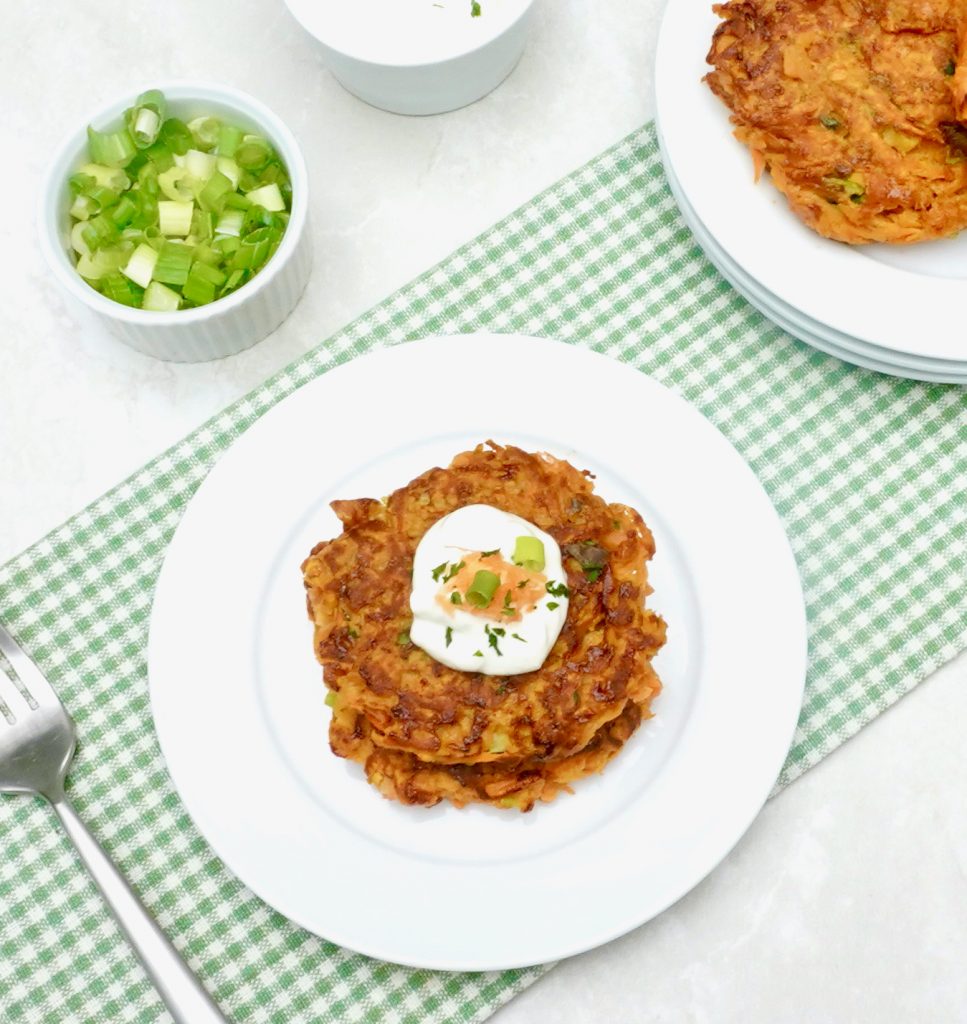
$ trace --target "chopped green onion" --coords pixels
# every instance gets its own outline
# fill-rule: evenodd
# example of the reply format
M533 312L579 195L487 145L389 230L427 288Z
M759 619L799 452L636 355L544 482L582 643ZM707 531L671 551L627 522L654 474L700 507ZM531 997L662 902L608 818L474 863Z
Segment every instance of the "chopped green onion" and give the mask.
M159 254L156 250L146 243L142 243L134 251L122 272L131 280L143 288L147 288L151 282L156 263L158 262Z
M197 208L193 210L190 234L200 241L207 241L211 239L213 235L213 219L210 211Z
M478 570L475 575L471 585L466 592L468 602L479 608L484 608L489 605L499 585L500 580L498 575L487 570Z
M257 204L272 212L285 211L285 204L278 185L274 182L251 191L246 195L250 202Z
M164 95L158 90L149 90L138 97L134 106L125 112L125 122L138 149L143 150L153 145L158 137L165 114L166 104Z
M184 166L190 176L201 182L206 182L216 171L216 158L213 154L190 148L186 153Z
M187 123L187 127L198 149L208 152L212 150L217 146L220 135L220 123L216 118L208 116L200 116Z
M240 169L235 160L230 157L218 156L216 160L216 167L219 172L230 180L232 191L236 191L239 185Z
M338 696L336 692L330 690L327 694L324 701L327 706L334 709L338 701Z
M114 132L100 132L88 125L87 133L89 150L93 159L94 163L105 165L112 168L120 168L126 166L136 154L136 145L126 126Z
M143 152L150 163L159 174L174 165L173 153L167 144L160 140Z
M234 156L244 136L244 132L236 126L228 124L222 124L219 129L219 134L217 147L219 154L230 158Z
M222 235L239 236L241 232L244 219L244 213L239 210L230 209L222 212L219 217L216 223L216 234Z
M153 279L167 284L184 285L187 280L192 261L192 249L183 243L173 242L165 242L160 251L153 272Z
M237 269L248 269L255 270L261 267L269 258L273 237L269 228L260 228L242 239L238 250L233 257L232 266Z
M98 281L108 274L121 268L128 256L120 247L114 247L107 249L102 249L88 256L80 255L77 264L78 273L87 281Z
M115 271L105 276L102 281L102 290L104 295L116 302L133 307L140 307L142 302L143 290L119 272Z
M178 292L157 281L152 281L146 288L142 301L142 308L148 310L162 312L176 311L180 306L180 298Z
M215 170L197 196L202 209L209 211L220 211L224 204L224 199L226 195L233 191L230 179L219 171Z
M246 170L253 171L261 170L273 156L272 148L266 139L260 136L247 133L232 155L240 167Z
M509 743L509 739L507 735L501 732L495 732L491 740L488 748L488 752L494 754L499 754L503 753L508 749Z
M182 289L182 293L185 299L197 305L202 305L214 301L216 291L226 280L226 275L214 268L201 263L194 262Z
M91 177L97 185L120 192L130 187L131 181L126 173L118 168L106 166L96 163L86 163L80 168L79 175Z
M194 140L186 125L177 118L169 118L163 122L160 135L162 141L173 155L182 156L191 148Z
M186 168L174 165L166 171L159 174L157 179L161 193L170 200L180 202L188 202L193 200L194 194L189 183L190 177Z
M515 564L525 567L528 571L541 572L545 566L545 550L543 542L538 537L528 536L518 536L515 540L515 546L512 559Z
M161 233L167 236L186 236L190 231L192 214L194 207L192 202L163 201L158 202L159 216L159 226Z
M462 600L461 596L458 591L453 591L450 596L450 602L455 605L459 605L462 604Z

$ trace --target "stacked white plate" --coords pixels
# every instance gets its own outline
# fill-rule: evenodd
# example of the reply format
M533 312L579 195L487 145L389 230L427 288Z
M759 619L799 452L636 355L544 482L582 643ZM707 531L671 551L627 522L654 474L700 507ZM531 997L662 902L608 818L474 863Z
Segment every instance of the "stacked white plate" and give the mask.
M709 0L672 0L665 12L656 55L656 120L666 173L683 216L710 260L740 293L783 329L826 353L879 372L933 382L967 384L967 233L955 239L908 246L869 245L853 247L824 239L801 224L766 175L755 184L750 153L733 136L727 109L702 80L708 69L705 59L717 21Z

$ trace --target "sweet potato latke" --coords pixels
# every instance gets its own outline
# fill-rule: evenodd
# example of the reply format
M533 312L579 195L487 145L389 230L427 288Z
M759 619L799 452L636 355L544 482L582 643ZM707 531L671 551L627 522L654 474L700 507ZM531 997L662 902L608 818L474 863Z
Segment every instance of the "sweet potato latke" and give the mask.
M447 469L432 468L382 502L371 499L332 502L344 533L317 545L302 566L316 655L322 665L333 708L330 741L335 754L360 762L383 795L408 804L433 805L446 798L458 806L477 801L530 810L538 799L548 801L577 778L601 770L637 727L661 687L650 662L665 641L665 623L643 604L649 589L645 564L655 551L652 536L637 511L595 496L589 475L560 460L490 443L457 456ZM430 525L455 509L480 502L523 517L553 536L564 552L570 598L567 622L540 670L506 678L462 672L443 665L409 642L411 567L416 546ZM584 572L577 558L582 542L591 542L606 555L600 574Z
M907 243L954 235L967 225L967 131L959 122L964 110L967 70L958 61L965 44L965 3L961 0L731 0L714 8L721 18L706 61L714 67L705 80L731 110L736 137L751 149L757 175L765 168L796 214L821 235L848 243L882 242Z

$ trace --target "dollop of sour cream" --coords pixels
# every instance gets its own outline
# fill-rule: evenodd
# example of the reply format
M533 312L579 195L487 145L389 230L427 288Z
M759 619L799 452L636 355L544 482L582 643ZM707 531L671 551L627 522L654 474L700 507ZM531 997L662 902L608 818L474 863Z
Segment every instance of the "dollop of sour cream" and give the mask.
M415 551L410 605L413 616L409 639L436 660L456 670L503 676L535 671L544 663L564 624L568 608L568 596L560 549L551 536L523 518L488 505L468 505L441 518L424 534ZM513 562L519 537L535 537L543 544L544 568L538 572ZM498 576L499 583L484 607L467 598L480 571Z

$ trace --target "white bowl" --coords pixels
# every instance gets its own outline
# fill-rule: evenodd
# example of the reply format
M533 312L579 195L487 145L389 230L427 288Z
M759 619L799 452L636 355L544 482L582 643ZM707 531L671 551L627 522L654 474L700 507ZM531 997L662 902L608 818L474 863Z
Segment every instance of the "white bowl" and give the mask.
M124 98L95 112L64 142L51 164L42 190L39 220L41 247L54 275L68 293L89 308L111 332L136 350L160 359L182 362L202 361L231 355L250 347L275 329L291 312L305 288L312 266L311 242L307 225L308 179L304 158L294 136L280 119L258 100L230 87L203 82L175 81L154 83L130 91ZM228 296L204 306L170 312L148 311L114 302L91 288L77 273L71 256L68 177L87 159L87 123L101 129L115 122L146 88L162 89L172 114L186 121L205 113L223 117L269 138L286 166L292 183L292 208L289 222L277 252L253 279Z
M481 16L471 17L471 0L330 0L285 0L291 13L319 43L326 65L345 88L368 103L395 113L424 115L444 112L470 104L494 89L517 65L526 42L534 0L480 0Z

